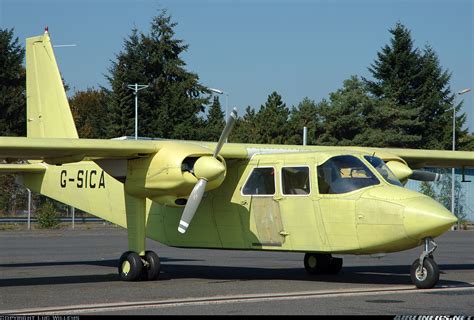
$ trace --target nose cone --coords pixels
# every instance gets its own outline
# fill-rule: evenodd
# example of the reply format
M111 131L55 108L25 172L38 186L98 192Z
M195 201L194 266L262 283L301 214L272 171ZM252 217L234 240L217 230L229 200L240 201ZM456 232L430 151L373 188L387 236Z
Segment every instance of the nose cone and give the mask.
M217 159L213 157L209 156L202 156L195 162L194 167L194 172L195 176L199 179L206 179L207 181L211 181L216 179L220 177L225 173L225 168L224 164Z
M426 237L435 237L440 235L449 229L458 219L449 211L436 201L428 197L424 196L407 201L404 212L404 224L407 235L409 237L417 239L422 239Z

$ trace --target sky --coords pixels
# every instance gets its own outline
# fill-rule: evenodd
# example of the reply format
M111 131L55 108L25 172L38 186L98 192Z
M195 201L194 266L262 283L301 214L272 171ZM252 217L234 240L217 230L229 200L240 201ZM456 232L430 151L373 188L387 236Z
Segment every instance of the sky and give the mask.
M377 52L392 38L388 30L399 21L410 30L416 47L432 46L438 55L442 67L452 73L450 85L453 92L474 87L474 1L470 0L292 0L243 0L239 1L223 0L68 0L0 0L0 28L12 28L24 45L24 38L42 34L47 25L54 45L76 44L76 47L59 47L54 50L62 75L72 91L108 85L105 77L116 54L122 50L123 42L134 27L147 34L152 19L160 9L166 9L176 23L176 36L190 46L182 57L188 70L197 73L203 85L228 92L228 108L237 107L241 116L247 106L260 107L273 91L277 91L289 107L296 106L305 96L318 102L343 86L344 80L354 75L371 79L368 68L377 56ZM474 132L474 91L455 98L464 101L463 111L467 113L469 131ZM225 109L225 98L221 97L221 103Z

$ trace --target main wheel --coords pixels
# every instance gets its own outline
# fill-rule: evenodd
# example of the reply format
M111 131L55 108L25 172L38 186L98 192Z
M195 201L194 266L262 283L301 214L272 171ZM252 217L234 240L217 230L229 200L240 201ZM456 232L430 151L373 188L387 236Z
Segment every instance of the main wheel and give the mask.
M423 268L420 270L418 270L420 263L419 259L416 259L413 263L411 267L410 273L412 282L416 285L417 288L422 289L427 289L431 288L435 286L439 279L439 267L433 259L429 257L425 257L423 264Z
M329 267L327 273L332 274L338 274L342 268L343 264L343 259L341 258L331 258L329 265Z
M329 266L331 256L327 254L306 253L304 257L304 265L306 272L310 274L314 274L327 273Z
M142 279L145 280L155 280L159 278L160 270L160 262L159 257L155 252L151 251L146 251L144 259L146 261L147 265L143 268L142 273Z
M133 252L125 252L121 257L119 261L118 269L119 275L121 280L126 281L134 281L139 280L142 273L143 265L140 257L137 253Z

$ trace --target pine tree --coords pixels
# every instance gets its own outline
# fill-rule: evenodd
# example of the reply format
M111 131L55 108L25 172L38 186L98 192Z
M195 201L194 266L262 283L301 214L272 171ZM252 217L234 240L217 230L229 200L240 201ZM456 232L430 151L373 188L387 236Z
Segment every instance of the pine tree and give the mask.
M111 87L110 91L104 88L102 88L107 94L111 110L108 116L107 138L123 136L132 136L134 133L134 104L132 91L126 87L130 84L147 82L147 79L142 79L144 72L143 68L144 56L141 52L141 47L138 30L133 28L131 34L128 39L124 40L124 50L116 55L116 61L112 61L112 65L106 77ZM145 101L140 98L139 120L142 120Z
M126 85L135 83L148 84L149 87L139 92L139 136L145 136L184 139L195 139L200 129L195 126L199 123L198 114L204 111L204 105L208 103L207 89L199 83L198 75L185 70L186 63L179 57L187 50L188 46L174 36L174 29L178 23L171 22L171 16L167 14L166 10L162 10L153 20L148 34L139 33L135 28L124 44L124 50L118 54L110 69L108 79L112 87L111 98L111 114L114 114L109 130L114 135L131 135L134 121L134 98L132 90L128 89Z
M18 37L14 38L14 29L0 29L0 132L2 132L2 136L26 136L26 124L25 120L26 108L26 75L25 70L22 64L25 56L25 51L19 43Z
M209 109L208 115L204 125L202 134L201 139L207 141L218 141L223 130L225 125L224 117L224 113L221 109L221 106L218 97L214 97L213 102Z
M290 136L287 142L290 144L296 144L298 145L303 143L303 127L307 127L308 132L307 135L307 143L310 145L316 143L323 131L321 113L320 109L314 101L306 97L299 103L297 107L293 107L291 110L289 124Z
M451 134L452 112L454 97L449 86L450 74L447 70L443 70L436 54L432 47L427 46L422 50L414 47L410 31L399 22L390 32L393 36L389 45L385 45L377 55L378 59L369 68L375 81L365 81L371 94L380 100L378 106L381 110L377 114L393 114L389 121L382 121L383 126L371 126L373 130L378 130L386 136L392 135L395 139L387 142L387 146L434 149L449 149L451 145ZM465 122L465 114L458 114L456 120L457 124L456 128L458 140L462 145L467 132L461 128ZM457 111L462 107L458 104Z
M18 37L14 38L14 29L0 29L0 131L2 136L26 136L26 73L22 64L24 59L25 53L24 48L20 45ZM25 198L26 190L15 183L15 177L12 175L0 175L0 211L3 213L13 213L26 202Z
M422 59L419 50L413 47L413 43L410 31L398 22L395 27L389 30L393 37L390 42L390 45L385 45L380 52L377 53L378 60L374 61L369 70L375 79L374 81L369 81L365 80L369 90L375 97L384 101L383 105L390 105L395 108L394 113L395 117L394 122L386 123L383 129L385 130L399 132L398 137L403 140L395 141L397 143L389 146L417 148L423 140L420 133L423 129L423 124L420 120L421 107L416 99L421 94L422 78Z
M256 120L256 113L255 109L250 106L248 106L244 115L238 118L230 135L229 140L230 141L238 143L259 143L258 136L258 130Z
M288 138L287 134L288 126L289 110L286 105L282 100L282 97L276 92L269 95L265 105L262 105L256 116L256 126L258 130L258 135L257 139L258 143L281 144L285 144Z
M354 145L358 135L362 134L367 129L366 119L366 115L370 113L372 106L372 102L365 89L364 85L355 75L344 81L343 88L330 94L330 102L323 100L320 105L322 115L324 122L324 132L318 140L319 143L327 145Z
M459 112L462 106L462 102L454 107L454 94L452 94L449 84L451 75L447 70L443 70L440 64L437 54L431 46L426 46L423 52L422 61L422 72L423 84L418 99L421 106L420 120L425 124L422 134L423 139L422 143L429 148L434 149L451 149L452 145L452 124L453 108L456 108L456 134L458 147L462 145L468 131L462 129L466 119L466 114Z

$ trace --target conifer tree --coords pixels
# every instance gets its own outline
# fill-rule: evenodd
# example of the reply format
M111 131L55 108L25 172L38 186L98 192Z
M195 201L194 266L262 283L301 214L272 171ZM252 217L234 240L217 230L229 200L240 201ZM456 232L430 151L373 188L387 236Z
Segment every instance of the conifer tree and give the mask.
M123 136L132 136L134 133L134 104L132 91L126 87L134 83L147 83L147 79L143 68L144 64L144 56L141 52L142 50L138 30L134 28L128 38L124 40L124 50L116 55L116 60L112 61L112 65L106 77L111 87L110 91L104 88L102 89L108 93L108 99L110 106L110 112L108 115L108 123L107 134L108 138ZM139 118L140 126L143 126L143 118L146 101L140 98L139 103L140 108L139 113Z
M255 109L250 106L247 106L245 114L241 117L238 118L230 135L229 140L230 141L238 143L259 143L258 136L258 132L259 130L257 126L256 119L256 113Z
M422 59L419 50L413 47L413 43L410 31L398 22L395 27L389 30L393 37L390 41L390 45L385 45L377 55L378 59L374 61L369 70L374 78L374 81L366 81L369 91L377 98L382 100L387 103L381 105L390 104L397 109L394 113L397 121L392 123L387 123L383 129L391 131L398 131L401 140L394 146L401 147L415 147L419 146L422 139L420 133L423 128L423 124L420 120L421 106L417 102L417 98L421 92L422 80Z
M25 70L22 64L25 56L25 50L19 43L18 37L14 38L14 29L0 29L0 132L2 132L2 136L26 136L26 124L25 120L26 110L26 75Z
M134 100L133 91L127 88L127 85L136 83L149 85L149 87L139 92L139 136L145 136L184 139L195 139L200 129L196 127L199 113L204 111L204 105L208 103L207 89L199 83L198 75L185 70L186 63L180 57L189 47L180 40L175 38L174 28L178 24L171 21L171 16L167 14L166 10L161 10L157 16L153 18L149 33L145 34L134 29L129 37L124 43L124 50L118 54L110 69L110 74L108 78L112 88L111 97L111 112L112 116L109 129L111 135L131 135L134 121Z
M434 149L449 149L451 145L450 132L449 127L452 122L452 112L454 97L449 86L450 73L441 67L434 49L427 45L423 50L414 47L410 31L399 22L390 31L392 38L389 45L385 45L377 54L377 58L369 69L374 79L373 81L365 80L369 91L375 97L380 100L377 106L380 110L377 114L392 114L393 116L390 121L381 121L384 125L380 127L370 127L374 130L378 130L385 135L396 133L386 146ZM465 114L457 113L457 140L462 141L467 132L461 129L465 121ZM460 104L455 108L460 109Z
M286 105L282 100L282 97L276 92L269 95L265 105L262 105L256 116L255 122L258 130L258 135L257 139L258 143L285 144L288 138L287 133L288 127L289 110Z
M218 141L223 130L225 125L224 117L224 113L221 109L221 104L220 106L219 98L215 96L213 100L213 104L210 106L206 121L205 122L202 138L202 140L211 141Z
M19 38L14 36L14 29L0 29L0 131L2 136L26 136L26 73L22 64L24 60L25 51L19 42ZM26 192L25 188L20 186L15 183L15 177L12 175L0 175L0 212L5 213L9 213L14 212L24 204L26 200Z
M319 107L315 102L306 97L299 103L297 107L293 107L291 110L289 124L289 137L286 143L293 144L302 144L303 142L302 135L303 137L303 127L307 127L308 132L307 137L307 143L310 145L315 144L322 133L322 121Z
M449 84L451 75L448 71L441 68L437 54L432 47L426 46L423 52L422 61L422 69L423 85L418 99L421 106L420 120L425 124L422 133L422 141L423 145L431 149L452 149L452 126L453 108L456 108L456 144L458 148L463 146L467 134L467 130L463 129L466 119L465 113L460 112L462 105L462 101L454 107L454 95L451 91Z
M321 114L324 120L324 132L318 140L319 143L327 145L354 145L357 137L367 129L366 122L366 116L370 111L371 106L372 108L371 100L367 95L364 84L354 75L351 78L344 81L343 88L330 94L330 101L323 100L320 105L321 110Z

